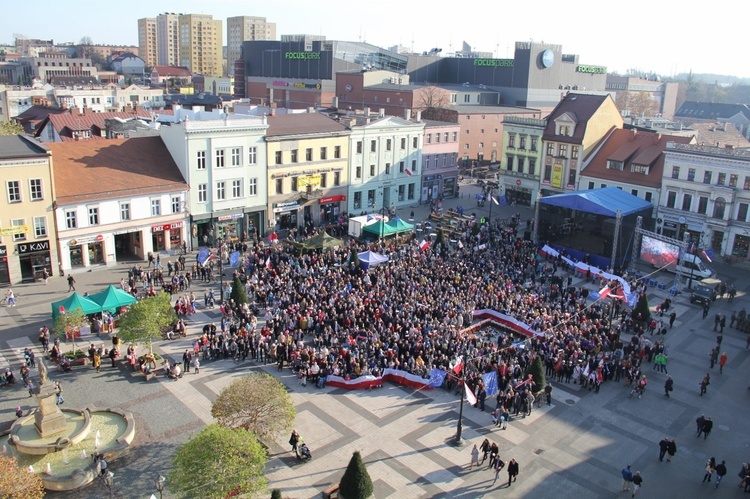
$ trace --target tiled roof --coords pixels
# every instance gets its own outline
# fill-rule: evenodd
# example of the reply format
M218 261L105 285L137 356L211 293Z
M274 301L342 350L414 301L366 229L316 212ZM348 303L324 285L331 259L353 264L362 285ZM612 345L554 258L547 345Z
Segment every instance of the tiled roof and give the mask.
M151 120L152 116L150 111L138 111L136 112L112 112L100 113L88 112L85 114L56 114L48 116L48 120L58 133L63 141L68 140L73 140L72 131L78 131L91 130L97 128L101 130L105 130L105 120L113 118L129 119L138 117L144 119ZM165 114L162 110L156 114Z
M267 117L269 127L266 134L267 137L278 136L304 134L326 133L347 132L347 127L322 114L316 113L276 115Z
M547 121L547 127L543 135L544 140L550 140L560 142L581 143L585 134L586 129L586 125L608 97L608 95L600 95L568 93L558 104L552 112L546 117ZM555 120L559 117L566 114L569 115L577 123L571 136L561 136L556 134L556 125Z
M180 77L190 77L192 74L187 67L177 66L178 67L170 66L154 66L152 71L157 73L161 77L175 76Z
M39 157L47 157L47 148L41 144L37 143L32 139L28 139L18 135L10 135L8 136L0 136L0 159L7 159Z
M657 188L661 185L664 162L664 152L667 142L675 142L689 145L693 137L675 136L633 130L615 129L605 140L602 146L594 155L580 175L607 180ZM641 173L630 172L633 164L649 167L649 173L645 175ZM623 162L623 170L606 168L608 161L618 161Z
M41 106L33 106L14 118L16 120L22 125L27 133L32 133L36 128L36 124L37 124L45 120L50 114L64 114L70 112L60 108L56 108ZM31 126L32 122L35 126L33 130L32 130Z
M710 120L714 120L718 118L727 119L739 114L743 114L746 118L750 119L750 107L745 104L731 104L689 101L685 101L676 112L675 117L678 118Z
M725 122L723 123L694 123L690 125L691 129L695 130L697 142L700 145L715 146L719 147L732 146L736 148L746 148L750 147L750 141L747 140L732 123Z
M57 200L59 204L67 204L147 194L152 194L187 189L188 187L170 154L159 136L140 138L69 142L48 144L52 153Z

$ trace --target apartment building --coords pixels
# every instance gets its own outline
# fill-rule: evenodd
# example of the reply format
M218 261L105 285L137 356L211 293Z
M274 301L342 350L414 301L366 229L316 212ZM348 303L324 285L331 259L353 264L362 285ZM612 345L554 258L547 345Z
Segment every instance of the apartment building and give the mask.
M190 68L191 72L208 76L223 76L223 29L221 20L213 20L212 15L194 14L179 15L179 66L184 66Z
M276 40L276 23L268 22L265 17L247 16L236 16L227 18L227 67L230 76L234 74L234 62L241 59L242 42L246 41L263 40Z
M139 55L145 62L147 67L152 67L158 65L158 46L157 23L156 18L142 18L137 20L138 26L138 39Z
M157 26L157 64L163 66L179 66L179 15L174 13L165 13L157 16L156 20ZM155 65L148 65L149 68L157 65Z

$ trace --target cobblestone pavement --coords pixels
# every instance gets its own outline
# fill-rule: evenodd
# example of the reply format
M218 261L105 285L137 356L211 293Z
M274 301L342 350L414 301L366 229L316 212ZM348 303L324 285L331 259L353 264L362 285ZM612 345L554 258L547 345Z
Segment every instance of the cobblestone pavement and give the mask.
M699 398L698 382L709 369L708 354L715 342L712 315L749 305L747 272L717 265L720 275L735 283L740 292L733 305L719 299L706 320L701 320L700 309L681 295L674 300L679 319L665 338L670 350L668 369L676 384L671 399L662 397L663 375L645 368L651 382L643 399L628 399L625 386L605 382L599 394L580 390L579 385L554 383L553 404L533 411L530 417L513 420L505 432L491 426L490 407L484 412L464 406L464 447L452 446L458 414L458 396L444 390L416 391L388 383L372 391L347 391L329 388L302 387L292 373L253 362L216 361L203 363L199 376L191 373L175 383L162 378L147 382L130 375L123 365L112 369L107 361L99 374L84 366L64 375L52 372L51 377L64 383L66 406L118 406L135 414L137 435L132 455L113 463L116 497L145 498L156 492L153 483L159 474L167 474L174 449L212 420L209 407L219 391L235 377L253 370L264 370L285 382L298 410L295 426L311 449L313 460L299 464L290 451L285 434L272 443L267 475L271 487L279 487L287 498L319 497L321 491L340 479L353 450L360 450L373 480L376 498L456 497L524 497L594 498L620 496L620 469L629 463L645 477L640 497L702 497L709 493L724 497L739 494L735 477L742 463L750 460L750 424L747 417L750 395L747 378L749 353L745 351L745 334L728 328L721 347L730 357L722 375L715 367L707 395ZM11 364L17 373L23 348L30 345L39 352L36 336L39 327L50 320L50 302L66 296L67 285L62 278L53 278L48 286L36 284L13 286L20 300L16 308L0 308L0 368ZM468 468L471 446L486 438L498 443L504 461L514 458L520 463L520 476L509 489L505 473L493 485L494 471ZM202 310L190 319L188 339L157 343L156 350L177 360L205 322L220 320L217 311ZM126 264L76 275L78 291L96 292L126 274ZM30 407L29 395L20 387L0 388L0 424L12 422L15 406ZM719 490L700 482L706 458L728 461L729 475ZM678 452L673 463L658 462L658 442L665 436L677 438ZM717 426L707 440L694 438L694 420L701 413L712 416ZM97 482L76 493L49 493L52 498L100 498L108 492ZM532 215L528 208L494 207L493 216L508 217L519 211L524 221ZM448 208L461 202L481 216L487 209L470 208L473 187L464 187L465 198L445 201ZM663 293L655 289L648 294L652 306L664 299ZM416 219L425 219L427 207L414 207ZM202 295L203 285L198 284L197 293Z

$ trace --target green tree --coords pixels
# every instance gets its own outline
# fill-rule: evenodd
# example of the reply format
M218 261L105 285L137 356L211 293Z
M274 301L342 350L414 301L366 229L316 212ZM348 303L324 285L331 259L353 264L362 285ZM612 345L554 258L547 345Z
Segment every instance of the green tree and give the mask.
M16 459L9 455L5 454L0 454L0 468L3 472L0 476L0 496L4 499L42 499L45 495L42 478L36 473L31 473L26 469L21 469Z
M355 451L341 480L338 493L340 498L347 499L365 499L373 495L373 484L360 455L359 451Z
M293 402L284 385L274 377L264 373L254 372L234 380L229 386L222 390L213 405L211 413L221 426L233 428L241 427L247 429L260 438L270 438L290 429L296 416L296 411Z
M247 303L247 296L243 285L239 277L235 275L233 282L232 289L230 297L237 305L242 305Z
M89 324L87 317L80 308L78 308L71 310L66 310L66 312L57 316L54 321L51 331L54 335L62 341L65 341L69 332L71 333L73 352L76 352L75 335L75 331Z
M174 468L169 477L169 488L181 497L191 498L223 499L231 496L243 494L255 494L266 490L267 482L263 475L266 464L266 452L256 437L249 430L228 428L213 424L208 426L186 443L178 448L172 460Z
M650 320L650 313L648 299L646 293L642 293L639 299L633 312L633 317L636 318L640 315L641 319L640 320L641 322L645 322Z
M118 336L123 342L136 344L145 343L152 353L152 340L161 339L163 329L172 325L176 320L176 315L170 301L170 295L164 292L160 292L155 296L144 299L132 305L120 320Z
M280 489L274 489L272 490L271 499L282 499L282 493Z
M528 369L527 374L531 374L535 387L536 391L542 390L546 385L546 378L544 366L541 357L537 356L533 362Z
M2 122L0 125L0 135L6 136L11 135L20 135L25 133L22 126L16 122Z

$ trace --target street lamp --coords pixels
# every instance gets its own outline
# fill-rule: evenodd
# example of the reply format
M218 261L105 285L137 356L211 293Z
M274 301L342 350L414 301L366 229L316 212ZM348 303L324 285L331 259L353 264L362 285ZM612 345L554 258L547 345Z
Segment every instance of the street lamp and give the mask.
M109 496L113 498L113 480L114 474L110 471L109 471L105 474L104 478L104 482L107 487L109 490Z
M163 475L159 475L155 483L156 488L159 493L159 498L162 499L162 496L165 484L166 479Z

